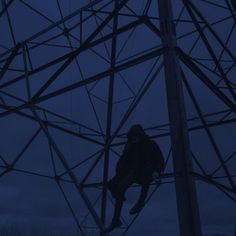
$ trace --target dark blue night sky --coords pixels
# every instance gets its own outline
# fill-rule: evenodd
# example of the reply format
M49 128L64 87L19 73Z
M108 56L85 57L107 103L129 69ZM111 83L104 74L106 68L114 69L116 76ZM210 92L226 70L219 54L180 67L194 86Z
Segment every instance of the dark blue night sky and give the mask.
M21 114L14 111L6 115L6 111L27 103L66 61L64 59L36 73L31 72L52 61L76 50L106 18L114 8L114 1L68 0L3 0L0 4L0 32L0 67L2 72L7 59L18 42L26 42L24 51L21 46L0 82L0 156L0 233L7 231L11 235L80 235L73 217L63 196L60 185L64 192L84 230L86 235L100 235L98 230L83 201L61 163L55 150L49 143L48 139L35 118L34 109L40 119L44 120L48 131L70 167L80 182L103 148L105 140L109 84L109 72L97 80L49 99L47 97L67 86L91 79L96 75L111 69L110 64L112 42L111 38L105 42L91 46L94 42L112 33L112 20L91 40L89 49L82 50L48 88L39 95L39 101L32 106L24 107L19 110ZM132 124L142 124L147 134L153 137L160 146L166 159L170 149L169 120L164 70L162 66L163 58L155 55L126 69L117 69L114 78L114 89L111 134L115 132L130 106L135 103L143 88L147 86L147 91L121 128L111 144L110 155L109 178L114 175L115 166L123 149L127 131ZM225 50L198 16L197 21L214 52L223 72L214 63L213 57L196 28L182 0L172 0L174 20L176 27L177 44L205 74L223 95L235 105L234 97L222 78L222 73L226 74L233 91L235 92L236 59L236 11L228 0L191 0L227 47L232 55ZM231 189L229 181L224 177L225 173L218 160L219 154L225 161L235 184L236 164L236 144L235 113L191 71L187 65L182 62L180 64L202 112L206 116L206 120L219 152L216 153L202 125L197 112L184 84L183 88L191 147L191 151L208 175L215 171L214 180ZM163 183L150 200L126 235L174 236L179 234L175 187L173 177L163 178ZM214 235L234 236L236 220L236 192L224 193L211 184L198 180L196 182L203 235L207 236ZM159 50L162 46L161 40L150 27L143 23L120 34L117 38L116 66L120 66L146 54ZM150 1L148 13L151 23L159 29L158 1L138 0L129 0L118 16L118 29L139 19ZM127 223L133 219L128 213L137 198L138 188L129 189L122 215ZM101 207L101 186L94 188L86 188L85 192L99 215ZM97 164L86 183L102 182L103 170L103 157ZM107 211L107 225L113 214L113 199L108 194ZM166 165L165 173L173 173L172 155ZM198 164L193 160L194 172L203 173ZM53 178L55 173L63 178L59 186ZM109 235L122 235L125 229L117 229ZM6 172L6 165L15 163L12 171ZM32 141L25 151L21 152L33 136ZM76 165L87 158L85 164ZM83 28L79 25L82 16ZM81 8L92 3L90 7ZM19 78L15 83L9 82ZM69 35L65 29L69 29Z

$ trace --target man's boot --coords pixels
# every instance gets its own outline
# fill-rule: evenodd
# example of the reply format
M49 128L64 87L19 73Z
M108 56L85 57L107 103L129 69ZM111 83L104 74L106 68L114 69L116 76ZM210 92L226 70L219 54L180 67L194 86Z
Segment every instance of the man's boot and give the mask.
M143 208L145 204L146 203L142 202L138 201L130 210L129 212L131 215L139 213Z
M111 223L108 228L107 227L104 231L105 233L109 233L110 232L116 228L120 227L122 224L121 220L118 218L113 218Z
M123 196L118 196L120 197L116 199L114 214L114 216L111 223L108 228L107 228L103 231L106 233L110 232L114 229L119 227L123 224L122 223L120 219L121 212L123 204L124 196L122 195Z
M141 191L140 196L138 201L131 209L129 213L132 215L135 214L139 213L143 208L145 204L145 200L147 196L149 188L149 185L143 185Z

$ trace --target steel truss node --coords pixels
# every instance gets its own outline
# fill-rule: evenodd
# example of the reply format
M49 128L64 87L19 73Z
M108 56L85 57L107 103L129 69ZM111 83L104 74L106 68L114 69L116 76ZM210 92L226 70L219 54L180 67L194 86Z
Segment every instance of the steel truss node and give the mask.
M23 0L2 0L0 10L0 29L3 36L0 41L0 115L5 147L0 155L0 174L2 178L11 173L16 173L40 177L53 181L58 187L78 228L79 235L86 235L89 229L104 235L103 230L108 222L112 200L104 185L113 174L114 166L125 142L126 131L131 124L138 122L143 124L147 133L160 143L166 157L166 170L161 176L162 182L154 183L148 201L162 185L175 183L180 231L181 236L202 235L197 196L195 187L201 181L213 186L222 192L232 201L236 203L235 163L236 149L231 145L230 134L235 127L236 117L236 84L234 80L236 65L235 47L236 25L236 4L234 0L143 0L139 6L135 0L95 0L82 7L72 0L68 1L76 7L66 12L63 1L57 0L52 3L58 15L56 20L31 1ZM32 157L28 165L23 160L30 156L34 156L34 152L45 152L51 167L49 171L32 169ZM75 188L86 212L82 217L68 196L67 188ZM125 227L121 229L121 235L126 235L139 215L128 221L123 217ZM9 126L15 122L19 123L13 127L22 141L16 140L4 126ZM198 147L203 141L208 150L209 160ZM39 149L34 147L35 140L43 140L47 143ZM31 21L39 27L23 27L24 21ZM18 152L12 159L12 143ZM13 16L19 8L17 17L22 16L22 22ZM224 138L219 135L220 130L227 133ZM63 142L70 142L69 152ZM209 11L216 11L213 16ZM222 144L222 139L228 139Z

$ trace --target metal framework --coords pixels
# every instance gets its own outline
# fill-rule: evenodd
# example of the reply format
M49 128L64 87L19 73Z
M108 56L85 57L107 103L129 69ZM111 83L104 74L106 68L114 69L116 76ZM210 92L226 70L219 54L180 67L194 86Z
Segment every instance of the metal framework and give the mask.
M143 0L139 6L136 0L100 0L88 1L88 4L66 14L61 0L55 0L55 8L61 19L53 20L29 0L2 0L0 11L0 29L3 36L0 42L0 115L3 132L1 136L7 149L0 152L0 176L4 177L13 172L36 176L54 181L62 194L81 235L87 235L86 218L91 217L89 223L96 232L104 235L103 230L108 221L110 198L105 185L109 178L125 141L125 134L129 126L135 122L143 123L146 131L152 138L164 143L162 147L166 155L166 170L162 177L162 183L154 184L149 200L159 187L168 183L175 183L181 236L194 235L202 236L195 182L202 181L214 186L231 200L236 203L235 162L236 150L230 149L222 144L218 130L223 128L229 134L235 127L236 115L236 84L234 80L236 65L235 46L236 6L234 0L213 1L209 0ZM19 164L27 156L34 156L33 142L40 138L45 139L47 143L41 150L48 148L46 156L51 164L51 172L36 171ZM79 217L65 190L67 185L78 190L78 197L87 210L83 218ZM19 14L25 14L26 20L35 19L44 23L36 30L34 26L23 29L13 16L15 9L21 9ZM4 125L12 123L19 122L15 125L17 134L24 142L15 143L14 149L19 150L14 158L10 158L11 137ZM209 150L209 162L197 145L201 141L194 138L196 133L200 135ZM125 226L119 235L126 235L139 215L136 215L130 222L124 221ZM72 143L69 152L64 147L64 141ZM29 138L25 131L26 127L33 132ZM216 11L215 15L207 14L209 10ZM75 156L71 150L76 150L79 154ZM173 158L173 168L170 163ZM225 138L231 140L227 134ZM153 99L158 99L152 104Z

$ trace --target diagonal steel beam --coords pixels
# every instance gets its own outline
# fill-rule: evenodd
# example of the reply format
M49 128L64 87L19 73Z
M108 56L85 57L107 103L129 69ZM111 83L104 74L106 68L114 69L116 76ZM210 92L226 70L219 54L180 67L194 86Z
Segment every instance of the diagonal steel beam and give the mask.
M181 71L183 81L190 97L192 101L200 119L205 130L215 152L218 159L221 164L226 175L233 189L236 191L236 187L232 177L225 163L221 153L214 138L210 129L204 117L200 107L189 84L185 75L183 71Z
M41 121L44 122L45 125L56 129L64 132L74 136L91 142L97 144L101 146L104 144L98 141L85 136L74 131L72 131L70 130L55 124L48 122L44 120ZM16 113L16 114L29 119L33 121L37 121L37 119L33 116L28 114L21 111L15 110L14 113ZM0 108L2 108L6 110L7 111L11 111L11 108L9 106L2 104L0 104Z
M235 12L236 12L236 0L231 0L231 3L233 7Z
M3 78L3 77L9 68L9 67L11 63L15 57L17 53L22 45L19 42L14 48L9 56L6 61L2 69L1 68L0 76L0 80L4 79Z
M190 56L187 55L182 49L178 48L176 48L177 51L180 58L185 65L202 81L218 98L228 107L234 112L236 113L236 105L222 92L220 90L205 74L193 61Z
M173 20L173 14L172 10L173 2L172 0L158 0L158 4L160 20L160 26L163 46L169 47L169 50L163 54L165 69L165 80L168 111L168 115L170 123L171 141L172 155L174 172L181 173L180 175L175 177L175 184L179 223L179 234L182 236L202 236L201 224L199 210L195 181L194 177L190 175L192 168L191 147L189 138L183 91L181 79L180 61L176 50L177 42L175 26Z
M59 182L61 181L56 180L56 182L59 188L61 193L62 193L64 199L69 209L76 224L82 236L86 236L86 234L84 232L80 223L72 206L63 188L61 183Z
M208 176L204 176L198 173L194 172L192 172L192 175L198 178L199 179L203 180L203 181L214 185L215 186L221 187L222 188L226 191L231 193L236 194L236 191L233 189L221 183L216 181L212 178Z
M60 149L49 132L48 132L47 128L40 118L36 111L32 108L31 110L33 114L37 120L41 128L54 150L61 162L64 167L67 171L76 188L84 202L94 220L99 229L102 230L104 229L102 224L98 216L91 203L81 186L76 176L72 170L71 170L69 165L66 159L60 150Z
M8 2L3 5L5 5L0 13L0 19L2 16L7 10L13 2L15 0L9 0Z
M70 52L47 63L34 69L35 70L28 71L28 74L29 76L35 74L52 66L59 63L64 61L70 57L74 52L75 51L71 52ZM87 50L100 44L108 40L112 39L113 36L114 38L114 33L112 33L105 35L105 36L87 44L87 46L83 48L81 52ZM134 21L128 24L117 29L116 33L117 35L120 34L125 33L125 32L142 24L143 23L142 18L139 19ZM4 88L8 86L12 85L17 82L25 78L25 76L23 75L21 75L1 85L0 84L0 89Z
M126 62L104 71L98 74L88 78L86 80L77 82L73 84L63 88L55 91L51 93L38 98L37 103L40 102L47 100L52 97L60 95L66 92L68 92L83 86L87 84L89 84L104 78L108 76L112 73L122 71L152 59L164 53L167 49L168 48L161 48L148 53L143 55L132 60Z
M18 111L36 104L47 100L60 95L66 93L75 89L77 89L86 85L102 79L108 76L112 73L121 71L127 69L136 65L147 61L161 55L162 54L168 49L166 48L159 48L161 49L153 50L153 51L131 60L104 71L100 73L90 77L82 81L77 82L73 84L57 90L46 95L40 97L33 101L31 101L22 105L8 110L8 111L0 113L0 118L10 114L18 110Z
M115 72L111 72L109 80L108 101L106 118L106 141L105 139L106 144L108 143L111 135L112 120L113 110L114 89ZM108 145L108 147L105 152L104 157L103 178L103 182L104 184L102 188L102 194L101 215L101 220L104 225L106 224L106 216L107 196L107 189L106 184L108 180L109 170L110 145ZM116 64L117 36L116 32L118 27L118 15L116 15L113 20L113 31L114 37L112 38L110 66L111 68L115 67ZM115 0L114 4L114 8L116 9L118 5L118 0ZM100 236L105 236L104 232L100 232Z
M236 122L236 118L232 118L234 119L230 119L222 121L216 121L206 125L208 125L208 127L217 127L222 125L231 124L235 124ZM150 138L157 139L155 138L160 138L170 136L170 132L168 131L166 132L154 135L150 135ZM203 129L205 127L202 125L194 125L196 126L189 127L188 130L189 132L196 131ZM123 142L118 142L111 145L111 147L120 146L125 144L124 140ZM170 125L168 124L169 125L164 125L164 127L168 127ZM153 130L157 129L154 126ZM147 128L150 130L153 128ZM162 124L161 127L163 127Z
M54 117L59 118L64 121L71 124L75 125L81 128L83 128L92 132L98 135L103 135L103 133L101 133L94 129L76 121L71 119L67 117L52 111L45 108L43 108L39 106L35 106L36 109L41 111L47 114L49 114L53 116ZM22 98L16 97L16 96L6 92L0 91L0 94L4 94L4 95L22 103L26 103L26 100L20 99ZM6 105L5 103L2 104ZM10 108L9 106L8 108ZM50 123L49 121L48 123Z
M69 58L63 63L63 64L49 79L35 94L32 98L32 101L36 100L57 78L72 62L75 58L76 57L84 50L87 46L97 35L110 21L122 8L129 0L123 0L111 14L101 23L99 27L94 30L90 35L81 45L77 50L73 51Z
M103 152L99 155L83 179L82 181L83 185L91 173L98 163L102 156L106 150L108 148L111 146L114 139L125 123L128 119L131 114L137 106L142 98L146 93L152 84L155 80L162 69L163 67L163 63L161 63L155 71L153 75L149 78L150 74L147 77L149 80L146 84L141 87L137 95L133 101L130 105L117 127L104 147L104 148Z
M193 12L188 3L191 1L184 1L185 6L191 18L192 19L196 29L198 30L199 34L205 45L215 64L216 68L218 68L219 72L227 87L234 100L236 100L236 96L235 92L222 67L219 61L218 60L216 55L208 40L198 22ZM224 43L223 47L224 51L227 47ZM223 45L223 42L222 43Z
M27 43L31 41L36 39L36 38L41 36L56 27L57 27L64 22L71 19L72 18L76 16L87 9L91 8L91 7L96 5L103 1L104 0L94 0L88 4L76 10L62 19L61 19L54 23L49 26L26 39L25 42ZM4 53L6 53L6 54L13 49L11 49ZM9 2L11 3L15 0L11 0ZM9 6L9 3L8 4Z
M207 28L215 38L222 47L227 53L236 64L236 57L232 51L227 47L226 46L223 41L215 31L211 25L205 18L198 9L193 3L191 0L183 0L186 6L190 6L199 17L205 24L205 25Z
M149 20L151 19L145 19L144 24L150 28L151 30L152 31L159 37L161 38L161 33L159 29Z

